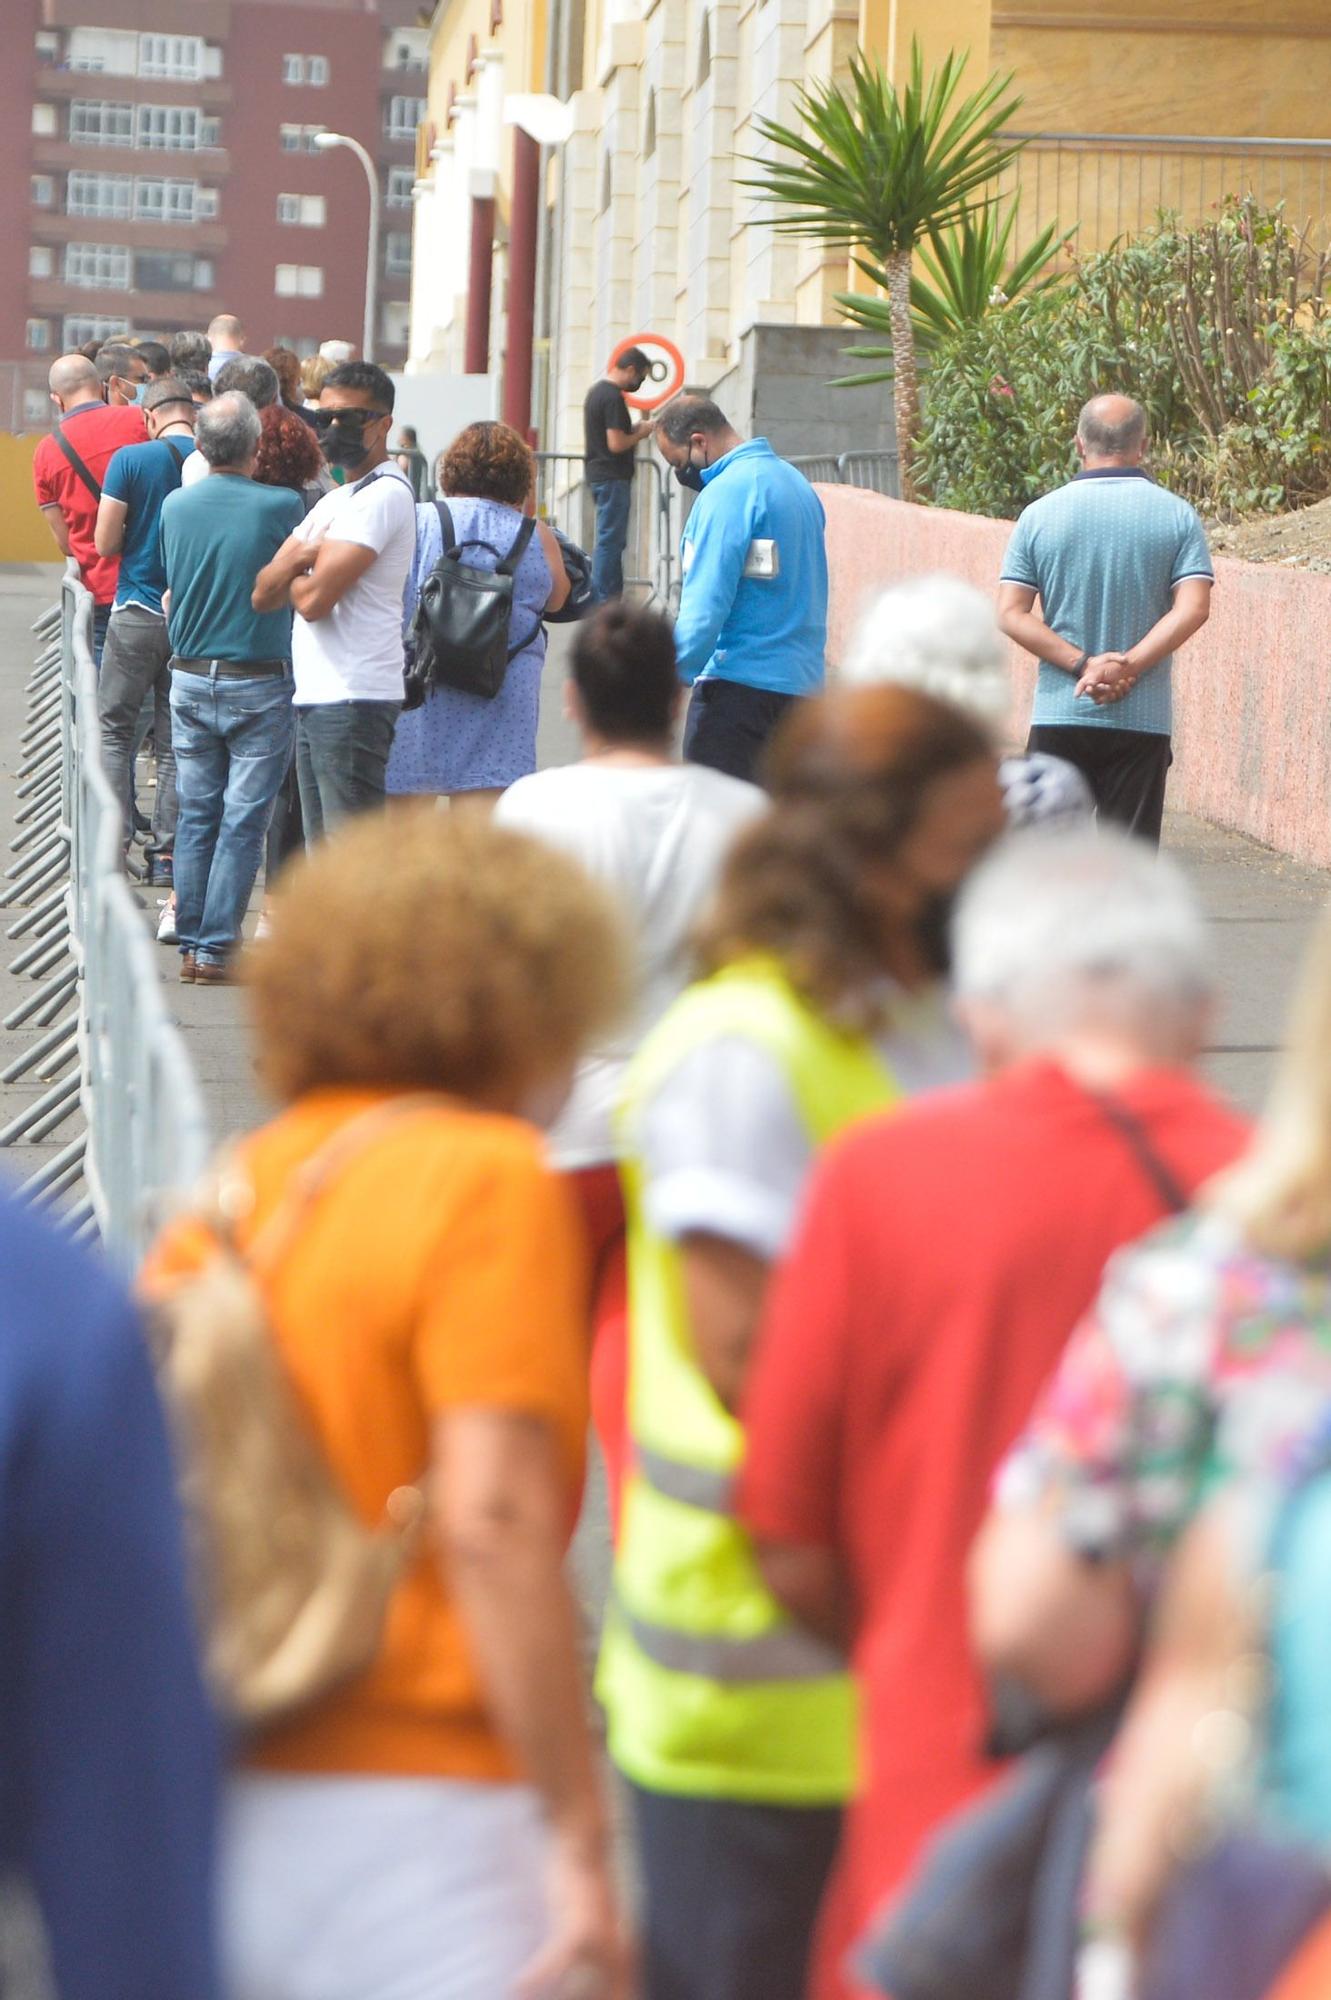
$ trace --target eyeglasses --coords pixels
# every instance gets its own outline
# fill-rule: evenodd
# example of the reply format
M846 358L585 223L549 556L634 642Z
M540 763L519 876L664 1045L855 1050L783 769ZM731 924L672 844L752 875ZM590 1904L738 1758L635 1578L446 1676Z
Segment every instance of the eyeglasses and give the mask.
M389 413L359 408L341 408L331 409L316 407L309 412L316 434L323 435L335 424L362 430Z

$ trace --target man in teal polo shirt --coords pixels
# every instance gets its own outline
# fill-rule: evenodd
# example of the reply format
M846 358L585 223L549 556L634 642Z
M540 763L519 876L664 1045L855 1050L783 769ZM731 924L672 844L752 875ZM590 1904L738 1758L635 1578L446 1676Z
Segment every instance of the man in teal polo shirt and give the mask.
M1214 575L1202 522L1190 504L1153 482L1142 466L1148 442L1145 411L1127 396L1106 395L1090 400L1081 412L1075 441L1082 467L1070 483L1024 510L1007 545L999 597L1001 629L1041 662L1028 749L1067 759L1089 782L1099 815L1158 845L1160 839L1172 730L1171 666L1175 651L1206 623Z

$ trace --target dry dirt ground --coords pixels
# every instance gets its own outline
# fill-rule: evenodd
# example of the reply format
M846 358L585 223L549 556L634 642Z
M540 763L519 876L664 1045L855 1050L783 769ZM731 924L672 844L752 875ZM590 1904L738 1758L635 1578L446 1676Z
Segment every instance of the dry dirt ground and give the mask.
M1331 574L1331 498L1293 513L1255 516L1235 523L1207 526L1212 549L1217 553L1254 562L1267 563L1311 573Z

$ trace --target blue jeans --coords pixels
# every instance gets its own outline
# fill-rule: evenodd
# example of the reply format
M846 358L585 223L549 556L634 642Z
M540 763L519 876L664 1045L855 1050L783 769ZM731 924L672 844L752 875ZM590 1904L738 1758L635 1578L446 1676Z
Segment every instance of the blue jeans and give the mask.
M171 704L179 806L175 850L176 925L181 955L192 952L201 962L221 964L236 945L252 893L275 800L290 758L294 726L291 673L227 678L175 670L172 677Z
M622 595L624 585L622 560L627 541L633 483L631 479L592 482L591 489L596 509L596 541L593 555L591 585L597 603Z
M386 796L386 769L401 703L397 701L361 700L303 706L297 710L296 765L306 844L311 846L346 819L383 804Z

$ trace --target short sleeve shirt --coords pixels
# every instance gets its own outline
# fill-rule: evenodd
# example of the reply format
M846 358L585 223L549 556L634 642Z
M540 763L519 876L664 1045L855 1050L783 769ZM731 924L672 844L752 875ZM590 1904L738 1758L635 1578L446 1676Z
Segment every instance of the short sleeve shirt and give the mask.
M192 437L175 436L120 449L109 463L103 485L104 496L123 503L126 510L116 603L120 606L133 604L160 613L165 585L160 548L160 515L165 498L180 487L183 467L196 450Z
M1093 470L1030 505L1016 523L1003 561L1002 580L1038 591L1045 622L1061 637L1088 654L1131 649L1170 610L1174 588L1189 577L1213 580L1213 567L1201 519L1190 505L1137 470ZM1075 677L1046 663L1041 663L1032 722L1041 726L1091 726L1169 735L1172 727L1171 657L1148 672L1121 702L1102 706L1075 695Z
M85 584L98 606L114 602L120 561L119 557L103 558L96 551L94 537L98 500L64 455L53 435L39 443L33 462L35 494L38 507L58 506L68 530L71 549ZM69 412L60 427L100 487L111 459L122 446L146 442L146 421L138 405L110 406L98 401Z
M344 486L322 497L297 530L303 540L353 543L373 550L377 558L324 618L311 622L296 614L293 631L293 660L297 706L361 700L401 702L403 690L402 612L404 591L416 549L416 507L410 483L395 466L384 466L364 486Z
M292 614L289 609L257 614L250 603L255 580L302 518L303 500L289 489L268 487L237 475L217 474L186 490L169 495L162 504L160 533L164 578L172 593L168 632L173 651L184 658L240 661L290 659Z
M632 480L634 473L634 452L615 453L610 450L607 440L607 430L614 429L627 434L634 426L622 391L608 380L601 380L588 392L584 405L586 472L589 482Z

